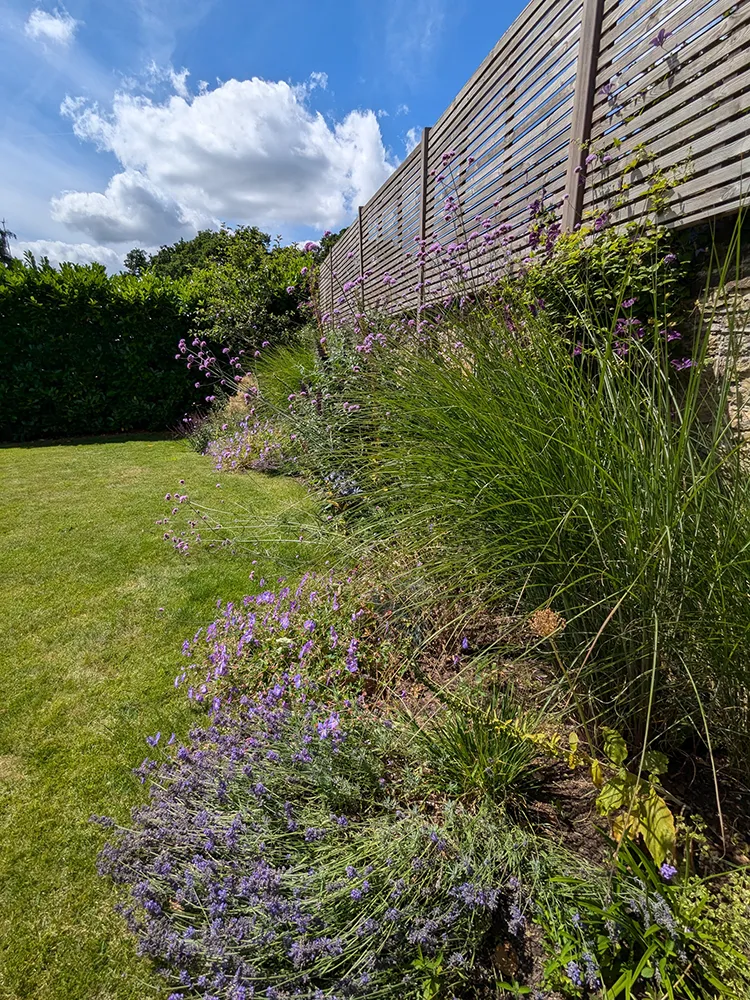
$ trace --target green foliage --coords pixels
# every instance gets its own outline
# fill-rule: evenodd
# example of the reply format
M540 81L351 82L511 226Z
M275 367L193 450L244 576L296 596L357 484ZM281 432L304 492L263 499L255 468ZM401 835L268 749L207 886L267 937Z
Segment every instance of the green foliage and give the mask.
M307 319L299 307L308 299L308 282L302 270L310 267L318 251L305 253L294 246L284 246L256 227L240 226L233 228L224 225L220 230L203 230L191 239L163 246L152 256L137 248L126 254L125 269L136 276L150 275L167 281L180 282L186 298L194 328L202 337L228 344L235 350L254 351L267 341L277 345L294 340Z
M568 997L596 996L606 1000L631 1000L662 997L672 1000L701 1000L744 997L750 968L747 954L726 936L721 918L717 918L715 903L722 897L711 892L708 883L697 878L667 881L649 858L632 844L622 844L618 850L604 889L601 872L593 871L589 880L574 876L554 877L551 895L542 899L537 914L544 928L549 958L546 968L547 982ZM731 895L731 881L726 891Z
M260 395L259 404L261 408L265 406L269 415L277 415L289 410L289 397L310 390L318 381L318 373L316 367L317 356L312 347L304 343L298 343L266 351L258 361L255 370Z
M148 269L150 259L148 254L142 249L138 248L134 248L125 255L124 260L124 271L139 277Z
M602 785L597 801L597 808L601 816L609 817L613 834L618 842L626 838L642 837L646 848L656 864L661 864L669 857L674 857L676 852L676 834L674 818L666 802L657 790L658 775L666 770L666 757L657 751L649 751L644 755L643 770L650 776L648 781L628 771L624 764L628 756L627 747L621 735L614 730L604 727L602 733L604 740L604 752L617 770Z
M241 226L234 229L224 226L219 231L203 230L190 240L163 247L148 260L147 270L155 276L189 281L191 299L195 306L193 319L202 336L231 345L233 349L256 350L265 340L277 345L293 338L306 319L298 306L307 299L307 283L301 271L312 264L312 254L302 252L295 246L283 246L255 227ZM144 271L139 255L129 262Z
M640 317L652 338L661 329L682 328L692 306L689 267L693 254L671 231L649 224L634 225L629 228L607 228L595 233L590 224L556 237L553 252L535 252L522 272L501 282L499 295L521 321L531 311L543 310L551 326L572 341L590 342L591 336L613 327L623 301L633 300L627 315ZM654 312L654 289L658 289L659 310Z
M0 439L13 440L95 434L118 431L163 429L176 422L201 396L189 371L174 360L177 342L190 334L190 306L183 287L148 274L140 279L130 275L108 276L103 266L63 264L58 271L46 263L29 265L16 261L0 271L0 347L5 358L5 372L0 387Z
M414 738L415 748L426 769L425 784L454 799L479 802L486 798L500 804L510 795L517 795L527 790L536 782L540 753L535 741L523 739L524 732L533 732L539 722L538 717L522 711L510 692L494 692L477 705L467 702L464 706L440 708L427 722L417 725ZM513 728L487 724L488 710L496 721L513 722Z
M233 232L224 226L221 230L203 230L190 240L181 239L175 244L163 246L148 259L148 266L157 276L175 279L190 277L195 273L222 262L225 258L228 244L233 238ZM253 227L242 227L237 231L239 239L254 249L256 256L261 256L267 248L270 238Z

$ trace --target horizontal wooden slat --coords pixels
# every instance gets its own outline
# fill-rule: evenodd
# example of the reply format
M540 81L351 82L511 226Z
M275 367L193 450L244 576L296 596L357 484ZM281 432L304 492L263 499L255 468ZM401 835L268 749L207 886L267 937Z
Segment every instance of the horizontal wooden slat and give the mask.
M656 137L639 133L635 137L639 143L645 141L649 155L654 155L660 168L666 170L686 162L690 158L707 151L715 151L719 160L723 145L736 136L750 130L750 93L746 88L743 93L731 100L721 101L711 110L699 113L697 117ZM597 192L597 184L593 182L586 202L594 203L602 199ZM628 155L616 162L613 173L617 174ZM750 70L744 75L746 87L750 85ZM708 104L708 95L703 103Z
M596 83L597 89L610 80L614 70L631 77L640 74L643 69L648 69L655 61L665 60L670 55L679 51L678 47L683 43L689 42L697 32L705 30L718 18L735 6L737 0L718 0L706 7L705 0L692 0L696 6L703 9L689 22L676 22L671 26L672 34L663 47L653 46L654 35L645 35L627 50L627 59L621 58L619 65L617 61L618 54L624 56L614 48L610 52L610 58L601 60L599 64ZM635 69L638 62L648 64Z
M644 129L656 121L662 125L675 112L689 111L695 99L710 91L720 100L736 93L734 78L749 66L745 48L750 42L750 3L744 10L746 23L737 27L728 38L718 44L710 53L712 61L706 71L703 61L695 59L672 77L665 77L648 91L648 103L639 113L635 122L616 121L595 110L595 118L592 130L592 142L595 149L602 144L605 129L612 135L633 129Z
M715 72L721 67L722 62L748 43L748 25L750 21L750 5L744 2L741 7L733 13L721 24L714 25L699 40L699 44L688 46L680 50L678 63L669 65L659 60L639 78L616 91L609 100L601 93L599 102L595 105L592 135L596 136L607 127L612 116L612 108L628 107L639 94L646 94L648 102L644 109L647 114L656 102L670 94L675 94L683 86L693 85L702 76L717 82L723 78Z
M415 148L362 209L362 252L367 280L363 289L366 304L390 308L395 299L417 306L419 279L425 278L425 302L456 284L456 270L445 257L430 257L422 268L415 256L423 218L428 244L459 245L455 259L472 264L465 283L494 281L499 270L528 255L529 203L544 194L549 205L557 210L573 177L568 165L583 0L532 0L430 131L423 210L422 147ZM750 0L604 0L591 131L592 147L602 153L616 136L621 146L609 149L609 166L590 170L585 180L584 205L589 214L601 213L617 199L622 205L610 213L613 223L635 218L646 209L653 170L668 175L690 156L693 174L677 186L663 220L670 225L689 223L736 207L743 193L743 163L750 150ZM321 301L329 291L342 315L361 301L361 289L344 296L343 285L357 277L360 266L359 225L354 225L334 247L329 258L336 275L333 279L326 261L320 269ZM508 225L507 235L489 244L478 218ZM446 221L443 205L447 196L459 197L460 212ZM639 170L628 169L639 146L645 146L649 159ZM660 30L670 33L661 47L653 44ZM610 98L600 88L616 74ZM443 153L455 151L453 162L443 165Z
M624 3L613 3L609 11L605 11L602 21L602 36L603 40L614 32L623 33L642 22L645 18L649 18L667 5L675 6L671 0L640 0L629 6Z

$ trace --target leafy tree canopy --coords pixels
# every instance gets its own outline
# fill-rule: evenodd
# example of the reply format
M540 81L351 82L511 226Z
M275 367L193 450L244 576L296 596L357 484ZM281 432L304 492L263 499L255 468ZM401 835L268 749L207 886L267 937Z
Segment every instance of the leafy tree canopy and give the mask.
M10 249L10 240L16 238L15 234L10 231L6 225L5 218L0 224L0 263L8 266L12 263L13 259Z

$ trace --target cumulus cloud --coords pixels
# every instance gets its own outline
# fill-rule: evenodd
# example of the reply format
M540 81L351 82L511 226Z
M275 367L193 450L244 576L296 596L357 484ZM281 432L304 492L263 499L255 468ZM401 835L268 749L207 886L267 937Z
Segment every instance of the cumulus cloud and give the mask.
M193 235L195 227L186 220L179 204L161 191L138 171L127 170L112 177L104 192L67 192L51 201L52 218L74 229L85 233L98 243L136 241L172 243L182 237Z
M64 9L57 8L52 12L43 11L40 7L32 11L27 20L24 27L25 34L33 40L65 47L72 42L79 23Z
M421 142L421 131L414 126L407 131L405 138L405 146L407 155L411 153Z
M87 243L73 244L55 240L38 240L36 241L20 241L12 246L14 255L22 258L26 251L30 251L38 262L44 257L48 258L51 264L56 267L65 262L84 264L95 262L101 263L110 271L122 270L124 253L120 253L108 247L93 245Z
M67 191L53 201L53 217L99 242L137 241L156 244L170 241L189 231L223 221L256 224L262 227L284 226L337 227L348 221L359 203L364 204L395 168L385 150L376 114L368 110L354 110L338 121L329 121L309 106L312 91L325 87L325 74L317 73L300 86L258 79L230 80L190 95L183 75L178 91L163 101L127 92L118 93L109 112L81 99L67 98L61 109L79 137L116 156L123 170L113 176L104 192Z

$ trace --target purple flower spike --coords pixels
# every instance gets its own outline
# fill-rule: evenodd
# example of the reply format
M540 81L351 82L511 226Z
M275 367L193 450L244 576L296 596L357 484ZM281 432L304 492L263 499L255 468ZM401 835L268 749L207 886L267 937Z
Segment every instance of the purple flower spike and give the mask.
M677 873L677 867L665 862L660 867L659 872L662 878L666 881L671 881Z
M694 361L689 358L682 358L680 359L674 359L669 363L674 367L676 371L681 371L694 366Z
M663 47L666 40L671 36L671 32L662 28L651 40L651 45L656 48L657 47Z
M159 742L161 735L160 731L153 736L147 736L146 741L151 747L155 747Z

